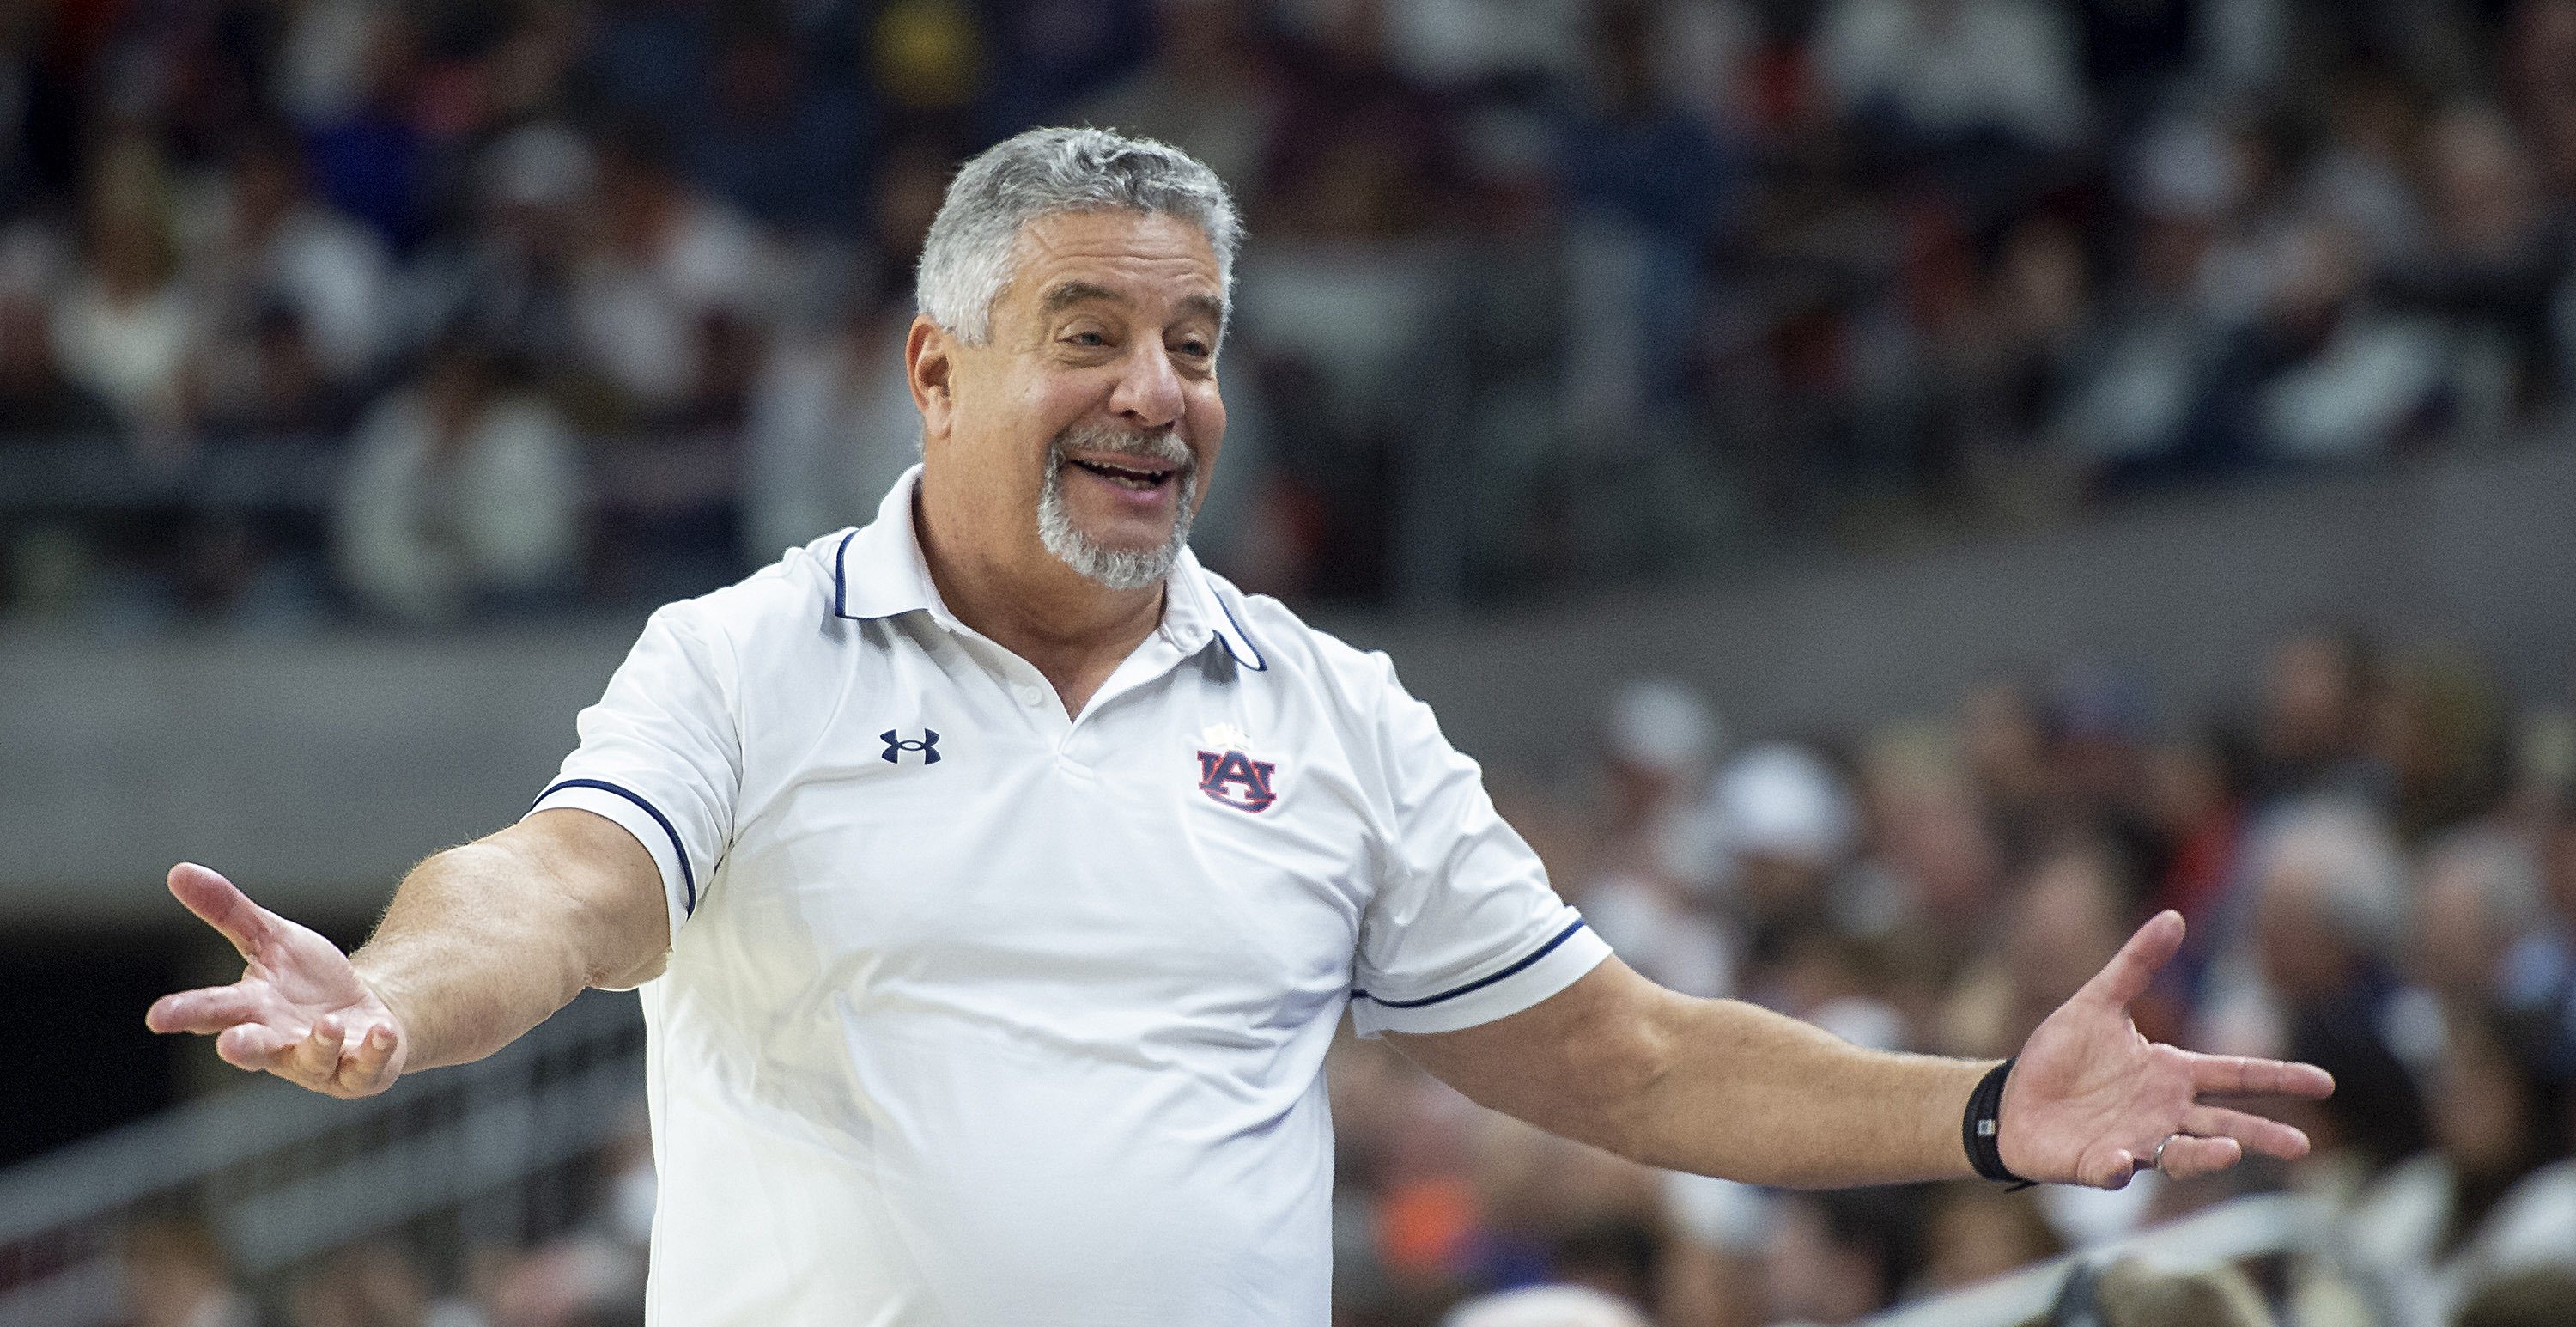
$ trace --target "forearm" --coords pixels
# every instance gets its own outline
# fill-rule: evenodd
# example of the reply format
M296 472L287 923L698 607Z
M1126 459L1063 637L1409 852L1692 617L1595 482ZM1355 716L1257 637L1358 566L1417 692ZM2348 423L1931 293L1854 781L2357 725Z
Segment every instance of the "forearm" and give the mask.
M1959 1127L1970 1094L1992 1063L1883 1052L1854 1047L1813 1026L1739 1001L1671 997L1655 1013L1658 1070L1628 1108L1627 1151L1637 1160L1663 1167L1781 1186L1822 1187L1952 1178L1971 1174Z
M406 1040L406 1070L466 1062L489 1055L541 1022L589 986L618 981L661 950L664 930L656 896L649 910L610 876L602 855L642 854L618 828L601 820L594 826L521 827L432 856L408 874L371 939L350 958L362 978L393 1014ZM548 816L588 816L581 812L548 812Z

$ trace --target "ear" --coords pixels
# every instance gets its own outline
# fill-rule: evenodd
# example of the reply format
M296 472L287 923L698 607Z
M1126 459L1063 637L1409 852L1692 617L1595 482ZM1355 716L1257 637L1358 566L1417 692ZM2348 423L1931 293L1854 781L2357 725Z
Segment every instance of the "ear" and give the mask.
M958 365L955 338L927 317L917 316L910 326L904 348L909 390L923 421L925 440L944 440L952 426L955 408L954 381Z

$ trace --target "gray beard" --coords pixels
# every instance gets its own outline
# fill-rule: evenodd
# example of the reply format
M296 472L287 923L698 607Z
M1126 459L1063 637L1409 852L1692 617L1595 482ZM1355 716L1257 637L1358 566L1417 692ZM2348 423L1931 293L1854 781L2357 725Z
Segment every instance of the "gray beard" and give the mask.
M1185 547L1193 520L1199 475L1186 446L1169 430L1148 434L1098 427L1067 431L1050 448L1037 510L1038 531L1042 546L1077 573L1111 590L1145 589L1165 581ZM1114 549L1101 546L1076 527L1065 506L1061 476L1069 450L1104 451L1174 462L1182 467L1177 477L1176 512L1170 537L1157 547L1141 550Z

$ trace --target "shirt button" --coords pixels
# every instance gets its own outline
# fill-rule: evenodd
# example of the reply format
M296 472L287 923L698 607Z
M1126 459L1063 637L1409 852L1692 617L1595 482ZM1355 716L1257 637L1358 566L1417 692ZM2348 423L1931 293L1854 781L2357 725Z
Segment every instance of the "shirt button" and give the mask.
M1022 705L1035 708L1043 702L1043 694L1040 688L1032 685L1023 684L1015 687L1015 695Z

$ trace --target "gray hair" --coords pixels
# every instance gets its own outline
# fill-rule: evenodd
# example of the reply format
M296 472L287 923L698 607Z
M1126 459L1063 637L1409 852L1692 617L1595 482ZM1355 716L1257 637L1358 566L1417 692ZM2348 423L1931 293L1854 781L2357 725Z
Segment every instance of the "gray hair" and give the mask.
M1052 214L1112 210L1168 215L1197 226L1215 252L1224 309L1230 314L1234 259L1241 240L1241 222L1221 180L1207 167L1168 144L1094 128L1042 128L1025 131L982 152L959 169L927 234L915 277L918 312L969 344L983 345L991 335L991 307L1013 277L1019 234L1028 223Z
M2311 892L2322 922L2347 944L2384 954L2394 949L2405 925L2407 879L2405 858L2382 817L2367 807L2335 799L2317 798L2282 808L2261 831L2253 850L2258 884L2265 893L2295 881Z
M2516 932L2538 924L2543 906L2542 868L2530 844L2517 834L2491 826L2479 825L2455 830L2436 841L2426 853L2421 875L2427 888L2439 879L2457 878L2474 892L2487 920L2500 929Z

